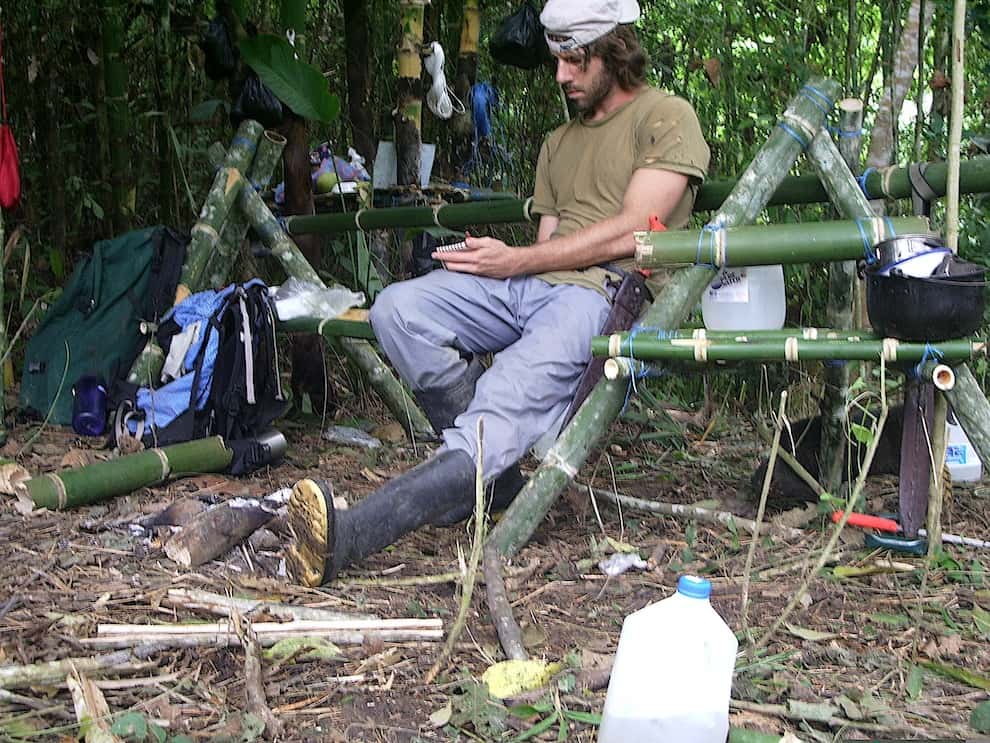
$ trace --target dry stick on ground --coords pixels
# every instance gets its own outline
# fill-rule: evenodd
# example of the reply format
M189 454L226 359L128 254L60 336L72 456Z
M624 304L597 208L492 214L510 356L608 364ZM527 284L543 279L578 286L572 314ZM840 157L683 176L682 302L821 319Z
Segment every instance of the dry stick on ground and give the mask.
M838 541L840 535L861 496L874 456L882 435L888 412L886 393L886 383L885 366L882 356L880 370L881 409L871 441L868 447L851 495L842 516L814 567L805 577L802 583L778 618L767 632L762 636L753 649L754 651L765 647L805 594L811 582L821 570Z
M483 418L478 419L476 433L477 439L476 462L475 507L474 515L475 525L473 541L466 572L462 586L460 605L457 616L439 656L424 677L424 683L431 684L450 656L465 624L470 605L486 533L485 512L485 488L483 478Z
M216 615L230 617L236 612L246 615L255 614L263 614L281 621L300 620L309 620L326 621L356 619L377 619L375 615L343 613L319 608L292 605L260 599L248 599L222 595L194 589L169 589L164 602L167 606L204 611Z
M488 604L502 648L509 660L527 660L528 656L523 643L521 629L514 619L506 588L502 580L501 569L502 559L496 545L489 543L484 550L484 566Z
M261 646L249 620L235 611L232 622L245 653L245 677L244 681L247 709L260 717L264 724L264 732L267 740L277 739L283 733L283 726L273 713L268 703L264 688L264 679Z
M830 727L847 728L891 734L900 733L915 736L923 731L908 725L893 725L858 721L836 716L832 716L826 720L821 720ZM791 712L786 705L763 704L731 699L730 707L735 709L780 717L787 719L800 720L806 719L800 713Z
M50 702L43 702L31 697L26 696L2 689L0 689L0 704L8 704L24 707L47 714L51 714L58 719L75 721L75 717L67 712L60 706L52 707Z
M748 550L744 569L741 602L741 623L743 634L748 639L749 657L752 661L752 639L748 625L749 591L749 586L753 560L759 539L759 532L774 471L777 456L780 446L780 438L785 423L787 390L782 390L780 397L780 402L774 436L769 456L756 517L750 545Z
M105 654L93 657L73 658L21 666L0 666L0 689L9 689L36 686L48 686L62 683L68 674L75 670L89 675L126 674L138 673L156 668L156 664L146 660L151 655L167 647L157 643L146 643L138 645L131 650Z
M700 521L705 523L720 524L730 528L735 527L754 533L757 527L755 521L739 517L728 511L717 511L689 505L644 500L595 488L587 483L575 480L575 484L586 489L593 496L626 508L674 517ZM806 531L790 527L780 527L770 524L769 528L777 535L785 538L798 539L807 535Z

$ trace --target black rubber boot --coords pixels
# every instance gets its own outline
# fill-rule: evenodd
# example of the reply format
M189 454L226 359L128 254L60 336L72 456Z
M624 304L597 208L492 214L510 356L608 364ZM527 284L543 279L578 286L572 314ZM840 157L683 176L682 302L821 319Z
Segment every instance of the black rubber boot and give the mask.
M477 382L485 369L477 357L471 357L464 375L450 387L419 391L414 394L435 431L440 435L444 429L453 427L455 418L466 410L474 396ZM523 476L515 463L497 477L489 488L490 509L494 511L504 510L527 482L527 478ZM470 517L474 509L474 499L440 516L431 523L442 526L452 525Z
M288 521L293 537L286 553L287 568L293 580L311 587L328 583L344 567L386 547L408 533L434 521L439 517L473 503L475 498L475 464L471 456L461 450L446 450L393 479L350 509L334 510L332 487L323 481L305 479L295 483L288 507Z
M481 362L475 357L471 357L464 373L460 379L448 387L417 391L413 394L421 406L427 418L438 435L442 434L444 429L453 427L455 418L466 410L474 396L477 382L485 370Z

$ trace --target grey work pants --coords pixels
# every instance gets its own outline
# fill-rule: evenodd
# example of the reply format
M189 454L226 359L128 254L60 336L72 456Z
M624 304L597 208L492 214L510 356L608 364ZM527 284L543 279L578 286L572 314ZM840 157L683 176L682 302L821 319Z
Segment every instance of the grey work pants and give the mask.
M377 298L370 312L370 322L385 353L405 381L416 391L443 389L455 384L466 369L465 355L495 352L493 364L480 378L470 407L442 435L446 448L464 450L476 458L476 425L479 417L484 418L483 469L485 479L492 479L523 456L529 448L561 418L572 398L579 378L590 359L590 339L601 330L610 308L605 297L591 289L570 285L552 285L538 278L518 277L501 280L437 269L422 277L389 285Z

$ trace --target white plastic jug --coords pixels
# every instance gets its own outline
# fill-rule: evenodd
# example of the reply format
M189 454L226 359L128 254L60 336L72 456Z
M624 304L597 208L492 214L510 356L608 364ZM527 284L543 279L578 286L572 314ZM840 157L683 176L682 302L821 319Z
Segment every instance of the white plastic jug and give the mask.
M982 474L982 463L975 449L950 410L947 417L946 450L946 465L954 482L965 482L980 481Z
M681 576L675 595L630 614L624 621L599 729L598 743L725 743L728 732L728 715L731 684L738 644L734 635L708 601L711 589L709 581L693 576Z
M702 297L702 313L706 328L712 330L773 330L782 328L785 320L786 300L785 296L783 270L781 265L745 267L727 267L720 270Z

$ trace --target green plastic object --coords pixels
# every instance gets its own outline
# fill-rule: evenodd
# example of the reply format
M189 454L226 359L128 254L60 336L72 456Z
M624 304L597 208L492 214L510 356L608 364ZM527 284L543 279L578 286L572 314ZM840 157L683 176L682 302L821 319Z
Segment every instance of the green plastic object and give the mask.
M868 548L881 548L908 554L923 556L927 553L927 539L923 538L909 538L886 535L868 534L865 537L865 543Z

